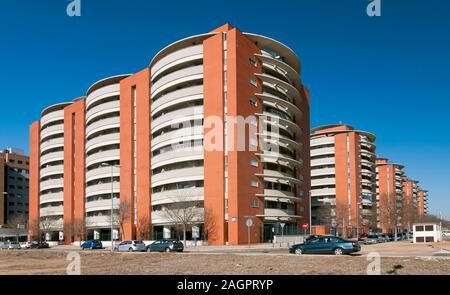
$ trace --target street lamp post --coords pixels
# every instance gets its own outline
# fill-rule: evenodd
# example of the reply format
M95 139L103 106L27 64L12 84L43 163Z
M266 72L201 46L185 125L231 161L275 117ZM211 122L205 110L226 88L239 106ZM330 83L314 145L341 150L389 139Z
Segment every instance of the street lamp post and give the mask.
M113 171L114 167L120 167L120 165L116 165L112 164L102 163L101 166L106 167L110 167L111 169L111 214L110 218L111 222L111 231L110 235L111 239L111 252L114 252L114 240L113 233L114 229L113 224L113 214L114 204L113 200L114 196L114 187L113 182L114 178L113 175Z

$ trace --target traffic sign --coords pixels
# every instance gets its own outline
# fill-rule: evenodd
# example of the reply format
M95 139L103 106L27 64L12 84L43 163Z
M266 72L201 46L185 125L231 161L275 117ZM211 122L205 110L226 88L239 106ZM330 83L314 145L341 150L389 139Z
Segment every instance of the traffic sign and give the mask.
M253 222L252 218L248 218L246 222L246 226L248 227L252 227L253 226Z
M303 226L304 229L308 229L309 228L309 224L308 223L304 223Z

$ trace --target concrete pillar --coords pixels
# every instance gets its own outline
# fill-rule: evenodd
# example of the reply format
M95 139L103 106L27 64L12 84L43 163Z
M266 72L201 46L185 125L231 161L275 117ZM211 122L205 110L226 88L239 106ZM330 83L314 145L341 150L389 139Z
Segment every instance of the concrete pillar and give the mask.
M170 239L171 237L171 231L170 227L166 226L164 226L163 231L163 238L166 239Z

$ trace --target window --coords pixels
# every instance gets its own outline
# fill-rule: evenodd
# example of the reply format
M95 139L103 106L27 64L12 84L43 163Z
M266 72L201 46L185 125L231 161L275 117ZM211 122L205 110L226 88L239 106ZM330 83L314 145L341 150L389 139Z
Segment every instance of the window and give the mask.
M252 137L251 137L249 141L250 141L250 145L255 146L257 146L257 142L256 138Z
M424 231L424 226L416 226L416 231Z
M254 106L257 106L258 104L256 99L254 98L249 98L249 103Z
M14 202L9 202L9 206L14 206Z
M416 242L424 242L424 237L416 237Z
M432 225L426 225L425 227L425 231L433 231L434 230L434 226Z
M258 161L255 159L250 159L250 164L251 166L258 167Z
M426 237L425 240L427 242L434 242L434 237Z
M253 208L258 208L259 206L259 204L258 199L255 199L251 200L251 202L250 207Z
M9 159L10 164L11 163L15 163L15 160L13 159Z
M257 86L257 82L256 78L252 77L250 79L250 84L251 84L256 87Z
M250 185L253 187L258 187L258 181L256 180L251 180Z
M249 64L250 64L255 67L257 66L257 64L256 60L252 57L250 57L249 60Z
M23 164L23 161L19 160L18 159L18 164Z
M305 210L305 209L302 205L300 208L300 212L304 212Z
M300 198L304 197L304 191L302 190L300 191L299 192L299 196Z

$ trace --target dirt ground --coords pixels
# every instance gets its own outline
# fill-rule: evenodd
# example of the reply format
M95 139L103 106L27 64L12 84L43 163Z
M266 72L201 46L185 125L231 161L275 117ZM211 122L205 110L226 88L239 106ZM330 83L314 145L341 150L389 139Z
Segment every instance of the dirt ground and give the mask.
M367 258L363 256L344 256L340 257L311 255L299 256L284 254L219 254L181 253L177 254L155 253L116 253L88 251L84 253L80 251L82 275L112 275L123 274L127 275L136 274L153 275L172 274L195 275L218 274L222 275L243 274L257 275L308 274L330 274L334 275L347 274L366 274L368 263ZM68 251L31 250L9 251L0 251L0 274L15 275L48 274L66 274L66 269L69 263L66 259ZM381 257L381 273L405 275L412 274L436 274L446 275L450 274L450 259L435 257Z

